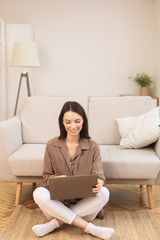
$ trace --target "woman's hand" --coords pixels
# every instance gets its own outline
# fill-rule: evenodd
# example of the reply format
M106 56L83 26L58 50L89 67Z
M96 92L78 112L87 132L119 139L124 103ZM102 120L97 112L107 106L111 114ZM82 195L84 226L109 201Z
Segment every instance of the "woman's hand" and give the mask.
M103 186L104 185L104 181L100 179L97 180L97 186L96 184L95 188L92 189L93 193L96 193L96 196L98 196L99 192Z

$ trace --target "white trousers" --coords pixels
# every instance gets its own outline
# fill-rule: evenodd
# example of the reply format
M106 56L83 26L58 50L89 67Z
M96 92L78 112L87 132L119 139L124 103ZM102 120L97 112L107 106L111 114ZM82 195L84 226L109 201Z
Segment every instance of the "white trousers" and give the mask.
M106 187L102 187L97 197L92 197L84 198L74 205L72 205L69 207L65 206L61 201L57 200L51 200L50 197L50 193L46 188L42 187L38 187L33 193L33 196L34 200L39 207L47 218L49 220L56 218L66 223L71 224L74 219L77 215L81 217L87 221L92 221L96 217L99 212L109 200L109 192L107 188Z

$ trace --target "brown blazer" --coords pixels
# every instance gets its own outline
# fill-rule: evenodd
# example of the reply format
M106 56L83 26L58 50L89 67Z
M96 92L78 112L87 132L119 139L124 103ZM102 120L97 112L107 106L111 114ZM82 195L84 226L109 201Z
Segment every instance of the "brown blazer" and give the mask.
M60 140L56 137L47 142L46 147L44 159L43 177L44 179L45 186L49 186L49 179L55 177L53 176L64 175L68 176L77 175L90 175L94 174L96 175L101 179L105 180L102 164L101 160L100 151L99 147L97 143L90 139L83 139L85 138L80 139L80 144L76 154L71 163L68 151L65 140Z

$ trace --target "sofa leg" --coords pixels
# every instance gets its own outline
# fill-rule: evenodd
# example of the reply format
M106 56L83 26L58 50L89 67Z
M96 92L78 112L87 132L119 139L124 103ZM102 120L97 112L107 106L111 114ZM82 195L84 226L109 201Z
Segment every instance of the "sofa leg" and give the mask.
M36 182L33 182L33 186L36 187Z
M148 198L149 208L152 209L153 207L153 202L152 189L152 185L147 185L147 190Z
M19 204L20 200L21 193L22 187L22 182L17 182L16 194L15 205L16 206Z

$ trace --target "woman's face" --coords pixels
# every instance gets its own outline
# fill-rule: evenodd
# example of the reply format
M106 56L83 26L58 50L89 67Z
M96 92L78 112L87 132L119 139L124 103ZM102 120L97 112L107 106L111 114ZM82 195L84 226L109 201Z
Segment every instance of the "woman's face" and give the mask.
M67 130L67 135L70 134L68 135L74 136L79 135L81 130L82 130L83 124L83 120L82 116L75 112L69 111L65 113L63 117L63 122L66 132Z

